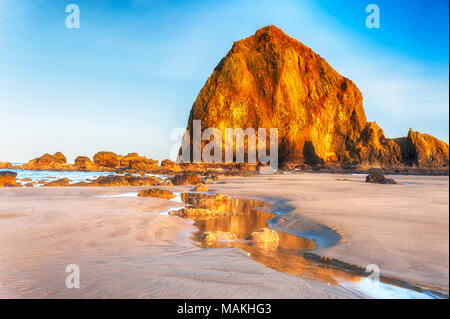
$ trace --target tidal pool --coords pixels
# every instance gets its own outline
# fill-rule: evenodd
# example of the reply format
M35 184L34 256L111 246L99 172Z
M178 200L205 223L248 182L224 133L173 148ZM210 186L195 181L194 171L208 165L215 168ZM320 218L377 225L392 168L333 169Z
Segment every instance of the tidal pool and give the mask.
M316 249L315 241L293 234L276 230L279 236L279 244L275 247L271 247L256 245L250 239L251 233L263 228L271 228L269 220L279 215L265 211L271 205L263 201L251 199L231 198L231 200L217 202L208 200L204 202L200 200L212 196L202 193L187 192L181 194L182 202L195 208L203 208L233 213L228 215L212 218L192 218L197 229L192 235L191 238L196 246L204 248L217 248L234 247L247 252L250 257L267 267L293 275L341 286L360 292L374 298L422 298L449 297L436 292L406 283L400 280L396 280L380 277L379 284L370 284L373 280L368 277L369 273L365 273L356 267L345 267L346 263L329 264L323 259L306 258ZM236 240L218 241L211 245L202 241L201 236L207 232L216 232L218 231L236 234Z

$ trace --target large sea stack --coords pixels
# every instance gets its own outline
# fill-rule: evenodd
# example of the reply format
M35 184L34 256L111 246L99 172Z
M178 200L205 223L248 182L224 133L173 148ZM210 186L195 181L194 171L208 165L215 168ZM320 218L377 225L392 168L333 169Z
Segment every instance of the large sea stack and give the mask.
M352 81L342 76L336 71L321 57L303 44L287 35L276 26L267 26L257 31L254 35L234 43L232 48L216 67L199 94L192 107L188 123L188 129L192 137L193 120L202 120L202 128L213 127L220 129L224 137L224 128L278 128L279 141L279 162L288 165L306 164L313 165L380 166L414 165L425 167L443 167L449 164L449 148L447 144L431 136L410 131L407 137L392 139L386 138L381 128L374 122L367 122L363 106L362 94Z

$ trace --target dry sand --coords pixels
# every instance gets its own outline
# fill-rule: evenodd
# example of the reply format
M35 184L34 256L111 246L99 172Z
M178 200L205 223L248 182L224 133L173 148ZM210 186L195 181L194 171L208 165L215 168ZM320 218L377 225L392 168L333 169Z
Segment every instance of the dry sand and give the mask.
M165 210L178 204L164 199L117 197L98 197L104 194L117 194L140 191L139 187L51 187L47 188L0 188L0 298L72 298L76 297L119 298L340 298L367 297L360 293L337 286L293 276L270 269L252 259L244 252L234 248L203 249L193 246L188 236L194 229L191 221L159 214ZM331 248L319 249L316 253L359 265L378 264L383 274L424 284L448 288L449 246L449 177L395 177L400 182L409 182L414 184L384 185L364 184L364 176L321 174L298 174L226 179L231 183L209 186L211 190L238 196L259 197L269 200L283 201L282 206L291 210L275 220L274 227L301 231L304 216L335 229L344 237L340 242ZM78 264L81 271L81 289L69 289L65 287L66 274L65 269L68 264ZM193 187L166 187L170 190L185 191Z

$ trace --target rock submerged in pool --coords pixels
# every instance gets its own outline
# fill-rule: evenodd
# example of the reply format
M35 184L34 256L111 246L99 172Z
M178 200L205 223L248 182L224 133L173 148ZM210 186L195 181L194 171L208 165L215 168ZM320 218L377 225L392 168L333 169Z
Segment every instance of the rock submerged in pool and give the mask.
M200 238L200 240L207 245L213 245L218 241L228 241L237 239L237 235L231 232L215 231L217 232L207 232L203 234Z
M17 186L17 180L16 182L17 173L9 171L3 171L5 172L0 172L0 187L13 187Z
M387 184L397 184L395 180L390 178L385 177L382 170L380 169L371 169L370 171L369 169L369 174L370 175L366 176L366 183L370 183Z
M251 239L254 243L259 244L271 244L278 245L279 240L279 236L277 232L273 230L267 228L263 228L255 232L252 232L251 237Z
M138 193L138 197L152 197L168 199L172 199L176 197L177 196L173 193L167 190L155 189L151 189L147 190L142 190Z
M184 218L188 218L196 220L203 220L217 218L227 216L236 216L244 214L242 213L234 212L230 212L218 210L203 208L184 208L179 210L168 213L172 216L176 216Z

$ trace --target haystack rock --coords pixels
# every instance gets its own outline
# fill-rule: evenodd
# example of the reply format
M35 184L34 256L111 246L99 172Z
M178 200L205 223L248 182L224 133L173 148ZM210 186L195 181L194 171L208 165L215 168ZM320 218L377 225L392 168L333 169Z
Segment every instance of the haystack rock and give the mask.
M362 94L352 81L342 76L336 71L320 56L298 41L290 37L274 26L267 26L257 31L254 35L234 43L233 47L217 66L200 92L192 107L187 127L192 137L194 120L201 120L203 130L208 127L218 128L224 137L225 128L278 128L279 158L280 163L291 164L330 165L377 165L381 166L412 165L431 167L447 166L449 161L448 145L431 136L410 132L407 137L396 139L388 139L375 122L367 122L363 106Z

